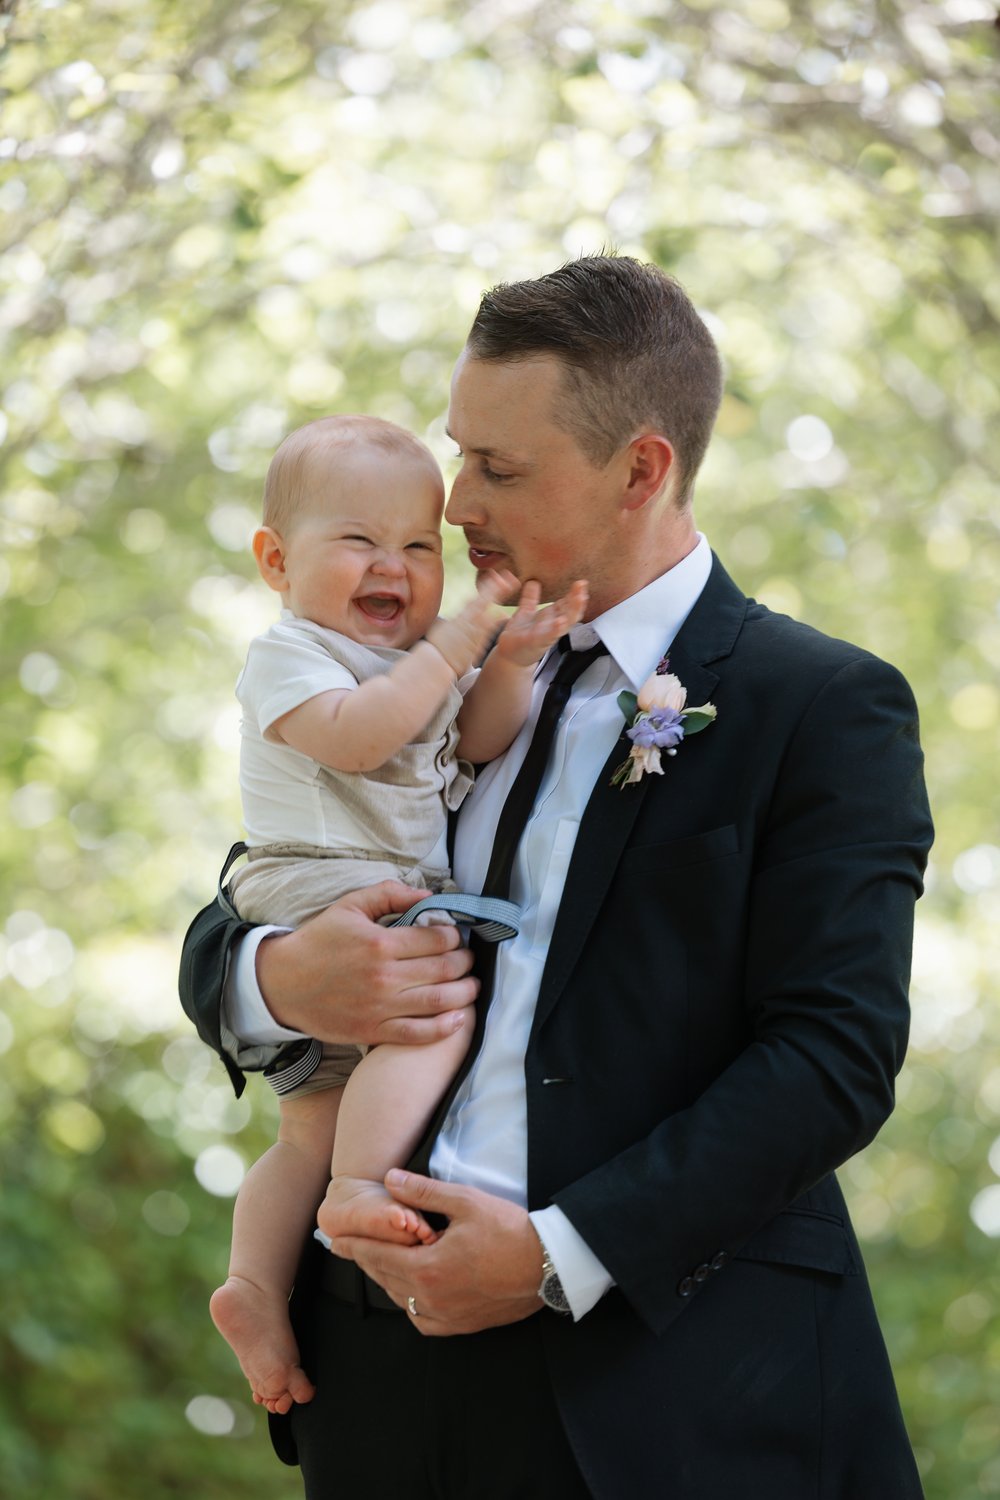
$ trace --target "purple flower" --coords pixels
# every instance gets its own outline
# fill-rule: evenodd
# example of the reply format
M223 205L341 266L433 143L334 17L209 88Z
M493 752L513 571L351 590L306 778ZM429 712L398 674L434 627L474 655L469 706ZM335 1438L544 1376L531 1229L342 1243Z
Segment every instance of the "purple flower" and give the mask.
M635 745L644 748L656 746L661 749L672 749L680 743L684 736L684 727L682 715L672 708L654 708L647 714L639 716L626 733Z

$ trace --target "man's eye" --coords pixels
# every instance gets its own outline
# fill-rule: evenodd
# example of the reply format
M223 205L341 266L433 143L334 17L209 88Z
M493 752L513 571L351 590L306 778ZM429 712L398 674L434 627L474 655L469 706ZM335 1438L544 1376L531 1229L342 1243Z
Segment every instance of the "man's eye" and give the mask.
M487 459L483 458L479 461L481 465L480 471L484 478L492 482L501 483L516 477L510 474L493 469ZM465 456L463 450L455 444L454 458L462 460Z

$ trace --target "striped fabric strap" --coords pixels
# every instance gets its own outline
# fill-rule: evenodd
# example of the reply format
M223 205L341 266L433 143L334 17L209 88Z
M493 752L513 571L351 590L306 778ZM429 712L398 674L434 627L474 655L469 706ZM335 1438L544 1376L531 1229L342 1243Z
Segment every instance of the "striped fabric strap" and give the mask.
M423 912L443 911L457 922L466 925L482 939L491 942L499 942L515 937L520 930L520 907L506 899L455 892L429 896L416 903L407 911L386 924L393 927L413 925Z
M304 1082L314 1073L322 1058L322 1044L313 1038L300 1043L292 1043L277 1061L264 1070L264 1076L274 1092L280 1096L290 1092Z

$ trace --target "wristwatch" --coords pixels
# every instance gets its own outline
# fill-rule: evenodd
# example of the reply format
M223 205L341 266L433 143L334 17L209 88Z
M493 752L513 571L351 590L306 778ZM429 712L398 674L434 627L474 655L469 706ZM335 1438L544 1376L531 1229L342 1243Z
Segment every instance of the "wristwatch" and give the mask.
M538 1291L538 1296L545 1305L556 1313L566 1315L571 1314L571 1307L550 1254L542 1241L542 1279Z

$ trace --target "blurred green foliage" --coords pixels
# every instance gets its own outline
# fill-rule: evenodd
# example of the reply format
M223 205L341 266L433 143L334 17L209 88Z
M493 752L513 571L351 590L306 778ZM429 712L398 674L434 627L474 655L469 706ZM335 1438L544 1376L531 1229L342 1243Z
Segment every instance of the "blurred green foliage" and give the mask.
M232 1186L274 1126L264 1088L237 1105L218 1063L190 1036L174 1000L175 963L185 922L210 895L218 861L239 828L232 687L246 639L271 613L246 551L267 457L285 430L332 408L374 411L422 431L447 463L442 430L449 370L482 289L611 242L672 270L710 317L728 366L728 393L699 493L698 519L747 591L898 662L918 692L939 834L914 957L914 1041L891 1125L845 1172L930 1500L1000 1495L1000 1013L1000 842L996 803L1000 551L995 491L1000 368L995 7L984 0L806 0L689 0L406 0L189 0L51 0L3 12L0 211L2 629L0 1043L2 1349L0 1492L62 1500L232 1496L297 1495L297 1475L281 1469L204 1304L225 1265Z

